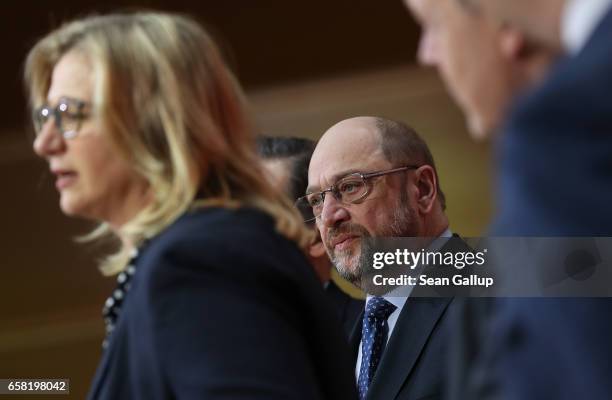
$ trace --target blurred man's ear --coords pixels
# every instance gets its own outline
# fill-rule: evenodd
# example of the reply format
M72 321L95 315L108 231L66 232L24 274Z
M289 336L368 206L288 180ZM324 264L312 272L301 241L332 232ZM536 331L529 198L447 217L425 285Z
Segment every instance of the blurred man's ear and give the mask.
M529 87L540 81L559 54L554 51L539 44L528 37L516 28L506 24L501 29L499 36L499 46L501 54L510 66L517 88Z
M505 59L509 61L520 62L531 62L532 59L542 57L544 56L552 60L557 55L556 52L546 47L529 37L523 32L516 28L507 24L506 24L500 28L499 43L500 50Z
M529 49L523 34L513 27L505 26L501 28L499 36L499 44L500 52L507 61L512 62L520 61L523 58L529 56Z

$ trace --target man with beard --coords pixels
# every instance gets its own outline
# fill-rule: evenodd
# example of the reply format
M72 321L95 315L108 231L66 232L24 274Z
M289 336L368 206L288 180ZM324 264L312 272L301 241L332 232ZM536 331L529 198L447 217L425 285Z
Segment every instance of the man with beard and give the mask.
M361 256L368 238L390 236L444 238L443 252L451 235L445 209L445 202L432 156L426 144L415 131L401 123L376 117L356 117L337 123L322 136L311 159L306 199L314 211L317 226L329 255L341 276L363 289L367 289L364 273L365 263ZM412 287L406 286L380 296L368 295L361 326L357 326L351 337L351 344L355 357L356 375L361 399L381 400L436 399L441 397L443 389L444 347L447 337L449 307L453 307L454 299L446 297L430 298L407 296L400 291Z

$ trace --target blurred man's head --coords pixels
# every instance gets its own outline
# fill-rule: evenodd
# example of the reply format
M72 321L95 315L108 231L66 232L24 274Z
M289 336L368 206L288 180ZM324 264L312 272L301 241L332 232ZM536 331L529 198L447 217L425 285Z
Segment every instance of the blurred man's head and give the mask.
M265 169L269 174L274 185L280 187L287 195L293 201L305 194L308 182L308 168L316 143L310 139L290 137L282 137L260 136L257 140L258 153L262 157ZM330 271L332 265L318 236L309 250L309 258L322 282L327 282L331 278ZM300 209L305 221L313 218L311 209ZM314 230L316 227L310 222Z
M361 258L363 239L370 237L437 237L447 229L448 221L444 213L445 203L444 197L439 187L438 178L432 156L427 146L414 130L398 122L372 117L358 117L342 121L330 128L322 137L317 145L311 160L308 177L307 201L312 207L325 248L341 276L358 286L362 286L364 263Z
M490 14L480 5L490 0L403 0L423 27L418 57L422 64L437 67L451 94L465 113L471 133L478 138L486 136L498 129L509 105L518 92L538 80L552 59L551 53L536 47L517 29ZM515 1L506 1L513 5Z

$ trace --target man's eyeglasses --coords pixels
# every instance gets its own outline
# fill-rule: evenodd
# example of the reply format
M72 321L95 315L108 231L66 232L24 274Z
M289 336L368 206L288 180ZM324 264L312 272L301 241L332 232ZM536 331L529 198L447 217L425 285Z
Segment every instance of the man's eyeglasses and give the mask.
M61 132L64 139L72 139L76 136L83 120L90 116L86 109L91 105L88 102L68 97L62 97L54 108L48 105L44 105L34 110L32 116L36 135L39 135L49 118L54 117L55 126Z
M305 222L311 222L321 215L323 208L325 197L328 192L332 194L334 198L344 204L353 204L363 200L369 193L372 187L368 183L369 179L385 175L419 168L419 166L406 166L388 170L365 173L356 173L350 174L338 180L335 184L324 190L319 192L311 193L297 199L295 204L298 209L301 210L303 215L305 210L312 212L312 217L305 220Z

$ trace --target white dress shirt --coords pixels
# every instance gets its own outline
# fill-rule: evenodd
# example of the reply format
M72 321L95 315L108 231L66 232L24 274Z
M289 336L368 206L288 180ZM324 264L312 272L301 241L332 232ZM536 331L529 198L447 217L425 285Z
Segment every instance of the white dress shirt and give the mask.
M567 0L563 11L561 25L561 38L565 51L570 55L575 55L583 48L612 5L612 0Z
M383 296L382 297L396 307L396 308L389 316L387 320L388 328L387 344L391 336L399 316L414 286L400 286ZM439 250L453 234L448 228L435 240L432 243L428 248L430 251ZM362 342L361 340L358 349L358 355L355 370L356 379L358 380L362 357ZM367 302L374 296L368 294L366 300L364 307L367 306Z

